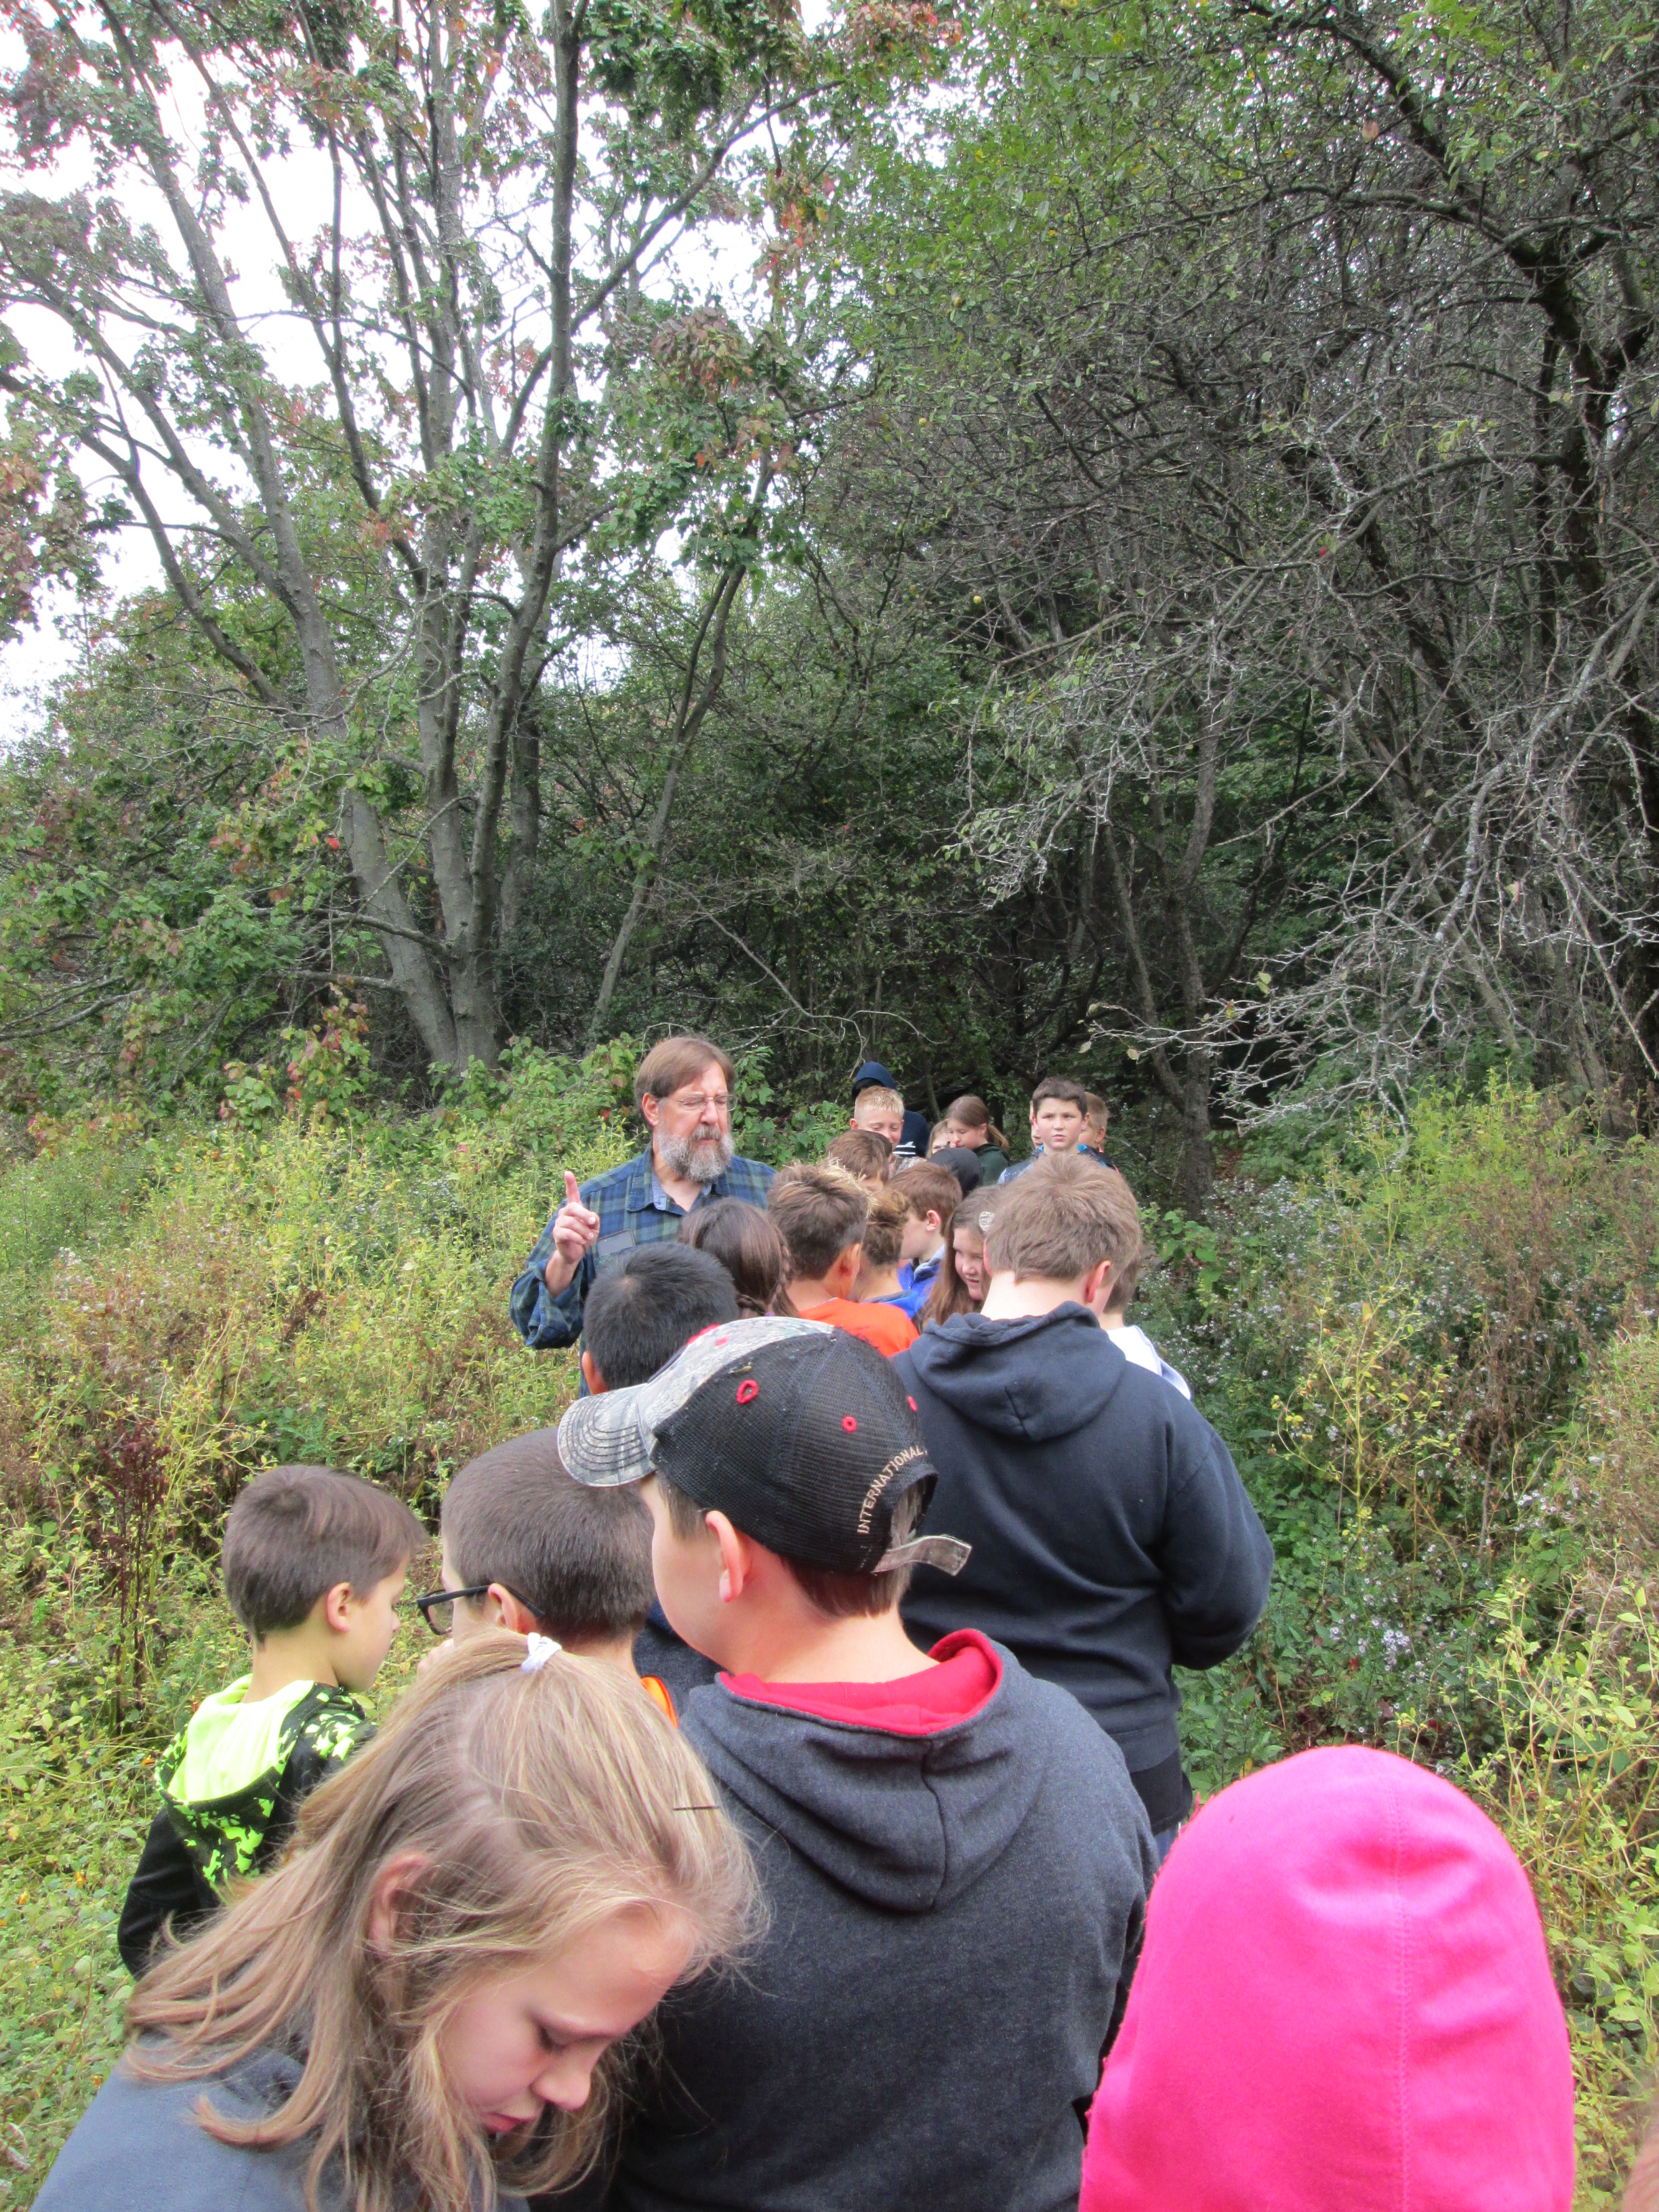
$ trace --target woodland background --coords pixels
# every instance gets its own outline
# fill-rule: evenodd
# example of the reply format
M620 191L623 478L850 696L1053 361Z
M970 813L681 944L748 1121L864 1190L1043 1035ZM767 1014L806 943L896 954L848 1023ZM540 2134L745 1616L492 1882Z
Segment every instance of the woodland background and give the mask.
M1062 1064L1171 1120L1182 1204L1204 1213L1218 1127L1298 1106L1404 1099L1414 1082L1505 1066L1638 1116L1659 1063L1659 512L1655 481L1659 35L1645 8L1188 0L1165 6L858 0L807 30L786 0L558 0L539 23L519 9L10 0L9 187L0 199L0 613L24 623L49 580L88 594L84 663L0 771L0 1048L16 1113L112 1091L211 1105L343 1000L390 1093L416 1103L519 1038L557 1049L691 1023L767 1060L781 1095L825 1097L873 1049L929 1110L971 1086L1012 1119L1035 1074ZM167 590L100 601L99 559L114 530L143 533Z
M72 609L76 658L0 775L0 2195L25 2203L118 2045L124 1985L112 1932L161 1741L237 1656L212 1575L224 1508L249 1471L282 1457L331 1458L396 1485L424 1512L471 1451L557 1412L571 1364L516 1346L504 1295L562 1182L624 1155L632 1066L650 1037L695 1024L735 1051L740 1148L773 1161L817 1152L870 1053L930 1112L974 1088L1018 1137L1032 1078L1058 1067L1101 1089L1160 1255L1147 1320L1230 1443L1273 1535L1279 1568L1264 1631L1229 1669L1187 1683L1186 1745L1204 1788L1310 1741L1382 1742L1452 1773L1501 1820L1535 1881L1575 2040L1584 2205L1616 2202L1659 2031L1659 1680L1649 1585L1659 1532L1659 1177L1650 1147L1659 1054L1658 27L1636 5L1376 0L0 0L0 635Z

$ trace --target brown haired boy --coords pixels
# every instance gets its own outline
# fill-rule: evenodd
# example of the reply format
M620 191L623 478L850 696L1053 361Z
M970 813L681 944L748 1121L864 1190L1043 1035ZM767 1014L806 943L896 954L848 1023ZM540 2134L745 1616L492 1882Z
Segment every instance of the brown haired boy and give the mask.
M1073 1701L1027 1674L1011 1653L970 1630L924 1651L908 1638L896 1607L913 1568L950 1572L962 1555L952 1538L915 1534L934 1475L895 1369L840 1331L769 1317L712 1330L639 1390L580 1402L561 1422L560 1448L579 1481L647 1484L658 1592L671 1620L723 1671L689 1700L683 1724L755 1850L770 1912L745 1972L700 1982L657 2014L664 2057L627 2118L605 2202L616 2212L656 2212L666 2205L750 2212L811 2204L878 2212L1058 2212L1076 2203L1083 2142L1078 2119L1118 2018L1152 1865L1150 1834L1118 1753Z
M939 1270L949 1229L963 1194L958 1179L948 1166L930 1160L905 1168L894 1176L891 1188L902 1193L908 1201L910 1217L900 1249L902 1298L896 1303L915 1322L930 1296Z
M775 1176L768 1194L768 1211L788 1252L791 1273L786 1291L797 1312L805 1318L844 1328L890 1358L915 1340L915 1329L908 1316L887 1303L860 1303L853 1296L860 1268L868 1201L860 1186L838 1169L802 1164L786 1168Z
M329 1468L290 1465L258 1474L236 1498L227 1521L221 1565L227 1599L250 1640L250 1672L203 1702L155 1764L161 1802L123 1905L117 1942L130 1971L141 1974L167 1920L180 1932L216 1909L228 1881L267 1866L288 1838L303 1797L374 1733L356 1695L370 1687L392 1643L410 1560L428 1538L409 1507L370 1483Z
M1106 1102L1101 1095L1091 1091L1085 1092L1086 1116L1079 1140L1081 1149L1093 1155L1103 1165L1113 1165L1104 1152L1109 1120L1109 1111Z
M1100 1316L1101 1322L1127 1360L1159 1376L1190 1401L1193 1393L1183 1375L1164 1358L1145 1330L1127 1322L1127 1313L1136 1292L1143 1265L1144 1249L1138 1207L1132 1191L1117 1170L1109 1170L1115 1190L1115 1236L1111 1256L1112 1270Z
M886 1182L894 1155L894 1146L888 1138L873 1130L853 1127L839 1135L827 1146L823 1164L841 1169L863 1185L868 1195L872 1197Z
M546 1429L511 1439L469 1462L452 1480L442 1502L441 1586L415 1601L429 1630L459 1646L483 1629L501 1626L520 1634L541 1633L577 1656L610 1662L635 1674L669 1718L676 1717L674 1696L660 1677L638 1669L635 1648L653 1605L650 1520L632 1492L588 1488L572 1480L559 1456L555 1431Z
M1032 1150L1030 1157L1008 1167L998 1180L1002 1183L1009 1183L1024 1175L1040 1158L1074 1152L1082 1140L1088 1114L1088 1093L1081 1084L1071 1078L1052 1076L1041 1079L1030 1097L1030 1125Z
M1034 1673L1073 1691L1121 1749L1163 1851L1190 1808L1191 1792L1182 1767L1173 1664L1206 1668L1231 1656L1252 1632L1267 1598L1273 1550L1221 1437L1176 1391L1124 1358L1099 1321L1111 1289L1115 1259L1139 1240L1132 1200L1121 1177L1075 1152L1043 1159L1001 1194L985 1247L988 1283L982 1309L933 1327L895 1364L918 1403L923 1431L940 1476L937 1506L946 1525L974 1546L968 1568L953 1583L924 1571L908 1597L906 1619L930 1636L971 1623L1006 1643Z

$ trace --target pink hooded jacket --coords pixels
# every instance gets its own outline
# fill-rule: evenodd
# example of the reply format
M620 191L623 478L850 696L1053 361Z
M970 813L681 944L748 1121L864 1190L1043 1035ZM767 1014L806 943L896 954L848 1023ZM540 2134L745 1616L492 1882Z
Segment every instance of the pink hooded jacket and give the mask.
M1453 1785L1401 1759L1362 1747L1317 1749L1258 1771L1218 1795L1180 1838L1151 1894L1143 1953L1125 2017L1091 2110L1079 2212L1571 2212L1574 2172L1572 2081L1568 2040L1534 1900L1522 1867L1496 1827Z

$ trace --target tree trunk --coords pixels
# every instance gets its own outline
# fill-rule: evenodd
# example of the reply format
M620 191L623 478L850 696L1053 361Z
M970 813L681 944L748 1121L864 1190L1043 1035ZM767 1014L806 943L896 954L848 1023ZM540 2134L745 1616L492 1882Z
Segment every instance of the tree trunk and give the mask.
M599 1040L666 841L679 778L707 714L719 693L725 675L726 623L746 572L743 563L734 560L723 570L695 635L682 686L670 761L661 793L645 840L646 853L638 867L629 905L608 957L589 1025L589 1042ZM700 692L695 690L698 665L706 641L711 650L710 672ZM757 519L769 479L764 471L750 510L750 527Z
M1191 1218L1204 1219L1213 1199L1214 1164L1211 1138L1211 1094L1213 1069L1212 1055L1206 1044L1189 1038L1186 1049L1182 1109L1182 1145L1180 1191L1183 1209Z

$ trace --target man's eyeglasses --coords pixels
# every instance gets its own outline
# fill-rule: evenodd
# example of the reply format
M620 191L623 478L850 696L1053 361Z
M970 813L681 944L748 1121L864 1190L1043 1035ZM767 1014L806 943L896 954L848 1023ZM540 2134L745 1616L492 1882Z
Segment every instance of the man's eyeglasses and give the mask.
M708 1109L721 1113L729 1111L732 1099L726 1095L708 1097L699 1094L672 1094L671 1103L682 1110L700 1115Z
M454 1603L458 1599L476 1600L487 1596L492 1585L482 1585L456 1590L441 1589L416 1596L414 1602L429 1631L441 1639L449 1634L453 1626ZM510 1589L507 1594L514 1596L528 1611L532 1610Z

